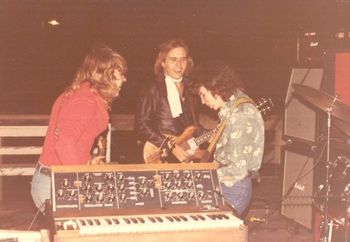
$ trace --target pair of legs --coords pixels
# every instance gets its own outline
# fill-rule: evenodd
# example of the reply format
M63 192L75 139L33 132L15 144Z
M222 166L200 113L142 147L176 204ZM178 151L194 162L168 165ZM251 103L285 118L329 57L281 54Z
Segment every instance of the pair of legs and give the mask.
M47 175L40 173L40 172L37 168L34 174L31 185L31 195L35 205L43 214L45 209L44 203L45 204L46 199L50 199L51 196L50 191L51 193L51 177Z
M237 182L231 187L229 187L221 183L221 187L223 196L227 204L228 203L232 207L239 216L241 216L248 206L250 202L252 195L252 182L250 177L247 177Z

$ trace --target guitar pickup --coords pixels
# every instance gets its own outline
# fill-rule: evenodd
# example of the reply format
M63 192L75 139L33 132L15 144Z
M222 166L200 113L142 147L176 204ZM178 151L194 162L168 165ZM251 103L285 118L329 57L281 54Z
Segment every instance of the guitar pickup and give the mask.
M187 142L189 146L191 151L194 151L198 149L199 147L195 141L194 138L192 138L187 141Z

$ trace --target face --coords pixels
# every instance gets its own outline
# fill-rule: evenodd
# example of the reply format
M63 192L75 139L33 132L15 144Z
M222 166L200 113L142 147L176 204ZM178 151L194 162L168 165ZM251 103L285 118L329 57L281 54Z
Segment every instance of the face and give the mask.
M208 106L210 108L214 110L218 110L221 107L225 105L225 103L220 96L216 95L214 95L207 89L205 87L201 86L199 89L199 95L201 99L202 104L204 104Z
M173 49L168 52L165 59L162 63L164 74L165 74L176 80L177 80L182 78L187 66L188 60L187 54L186 50L182 47L178 47Z
M114 79L111 81L114 82L116 84L117 88L116 97L119 96L120 91L122 86L127 80L123 73L122 74L119 70L115 69L114 72Z

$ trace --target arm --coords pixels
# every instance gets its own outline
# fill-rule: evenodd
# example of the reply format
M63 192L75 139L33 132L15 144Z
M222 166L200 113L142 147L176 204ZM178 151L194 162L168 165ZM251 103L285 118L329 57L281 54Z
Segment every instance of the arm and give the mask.
M137 111L135 117L135 128L138 134L144 141L148 141L152 143L158 147L163 143L164 137L159 133L157 125L155 119L157 108L157 101L159 98L159 94L155 87L152 87L146 94L142 99L138 106Z

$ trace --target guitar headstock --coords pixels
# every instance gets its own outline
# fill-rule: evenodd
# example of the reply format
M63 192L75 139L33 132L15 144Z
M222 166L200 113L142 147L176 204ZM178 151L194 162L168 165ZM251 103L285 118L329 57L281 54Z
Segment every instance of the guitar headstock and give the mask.
M274 105L272 99L269 97L261 97L257 102L256 106L257 108L260 112L263 118L265 119L272 110L272 109Z

